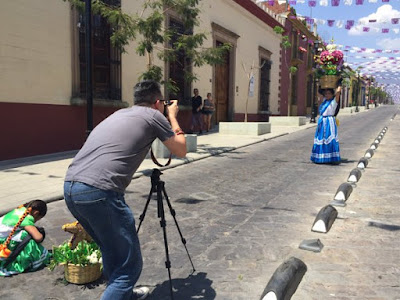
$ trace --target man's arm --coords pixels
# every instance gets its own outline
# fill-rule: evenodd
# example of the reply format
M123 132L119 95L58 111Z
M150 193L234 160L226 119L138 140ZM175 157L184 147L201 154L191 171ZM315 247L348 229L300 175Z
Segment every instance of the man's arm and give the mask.
M338 104L340 101L341 90L341 86L338 86L338 87L335 94L335 99Z
M173 154L179 157L185 157L187 152L186 144L186 140L182 130L180 128L177 119L177 114L179 109L177 104L177 100L170 100L174 103L167 107L168 116L172 129L175 133L175 135L168 139L162 143L169 149L169 151Z

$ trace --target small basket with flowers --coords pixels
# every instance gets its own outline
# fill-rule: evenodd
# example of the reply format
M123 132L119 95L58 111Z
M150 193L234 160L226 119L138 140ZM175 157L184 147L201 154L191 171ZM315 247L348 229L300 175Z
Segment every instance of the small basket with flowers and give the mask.
M71 249L69 242L67 241L57 247L53 247L52 258L49 267L50 270L54 270L55 267L59 265L63 265L65 278L68 282L76 284L86 284L95 281L101 277L102 269L102 264L101 253L97 244L93 242L89 242L85 240L81 240L74 249Z

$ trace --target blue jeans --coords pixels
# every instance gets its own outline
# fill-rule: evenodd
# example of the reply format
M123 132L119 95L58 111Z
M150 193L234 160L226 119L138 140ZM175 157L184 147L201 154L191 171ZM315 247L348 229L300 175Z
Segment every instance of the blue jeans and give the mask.
M80 223L93 239L99 246L101 250L103 263L103 273L108 280L108 285L102 296L101 300L128 300L133 299L133 288L139 277L141 272L143 263L133 215L130 209L126 204L124 199L124 195L113 191L102 190L86 184L78 182L70 182L68 181L64 183L64 193L65 201L72 214Z

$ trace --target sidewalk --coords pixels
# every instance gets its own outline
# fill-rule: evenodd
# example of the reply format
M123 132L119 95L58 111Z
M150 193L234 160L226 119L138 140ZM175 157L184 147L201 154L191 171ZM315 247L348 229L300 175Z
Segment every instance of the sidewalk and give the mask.
M68 152L0 162L0 197L1 201L0 210L0 216L21 204L34 199L41 199L50 202L63 199L63 183L65 174L68 167L77 151ZM222 135L213 131L207 134L197 136L197 152L187 154L186 158L182 159L176 158L172 160L170 165L161 169L171 168L232 150L268 140L281 136L316 126L316 123L310 123L308 118L306 125L293 127L285 126L271 126L271 133L257 136ZM149 159L145 159L134 175L133 179L150 174L151 170L158 167ZM165 164L168 159L159 159L160 163Z

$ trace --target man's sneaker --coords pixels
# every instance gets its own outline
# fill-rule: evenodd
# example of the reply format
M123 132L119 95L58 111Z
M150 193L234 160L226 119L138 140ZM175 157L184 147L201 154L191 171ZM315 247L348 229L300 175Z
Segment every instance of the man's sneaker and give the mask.
M132 299L143 300L141 299L146 299L149 293L149 288L144 286L140 287L137 287L133 288L133 292L134 298Z

